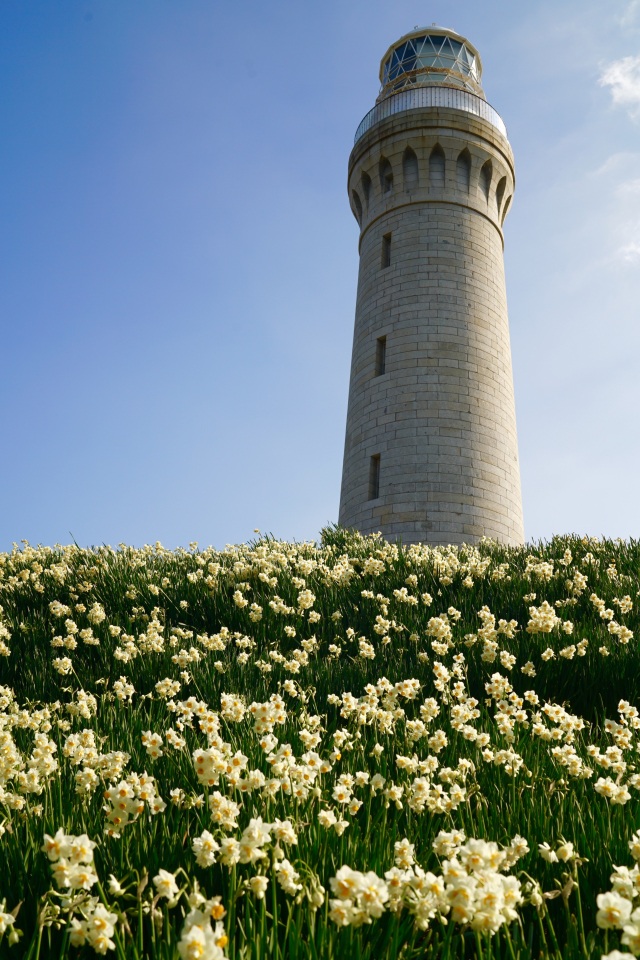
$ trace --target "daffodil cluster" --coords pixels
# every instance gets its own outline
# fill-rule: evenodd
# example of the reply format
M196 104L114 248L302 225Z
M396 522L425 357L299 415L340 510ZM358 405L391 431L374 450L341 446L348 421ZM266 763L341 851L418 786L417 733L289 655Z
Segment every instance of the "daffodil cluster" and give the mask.
M442 863L441 873L436 874L423 869L413 861L413 845L406 840L396 843L396 865L379 878L373 871L363 873L346 866L341 867L330 882L335 898L330 901L330 918L340 926L359 926L380 918L386 908L397 914L406 909L414 916L416 927L424 931L436 917L445 923L449 920L477 931L495 934L502 924L517 920L517 908L524 900L520 882L516 877L504 875L529 849L526 840L517 836L508 848L499 848L497 843L474 839L465 840L464 834L440 832L434 843L435 852L449 855Z
M288 544L270 539L218 549L30 547L0 557L0 848L11 867L11 882L0 873L0 937L3 946L16 940L16 911L32 959L44 927L53 951L77 946L100 953L121 949L124 957L161 938L171 956L220 959L231 936L236 957L261 944L277 956L313 938L319 955L344 960L349 949L370 960L386 949L443 951L448 938L458 937L459 953L473 940L497 957L507 938L520 938L516 952L542 954L556 932L587 924L581 940L619 936L622 950L637 950L638 868L612 867L620 830L628 830L640 791L640 715L636 692L640 549L582 538L558 538L548 545L513 552L486 542L473 547L406 547L335 530L323 543ZM586 830L590 864L575 853ZM576 884L581 883L582 914L576 914ZM602 878L612 875L612 890L602 894ZM110 877L106 896L97 873ZM230 911L225 934L222 901Z
M629 949L631 955L640 957L640 830L632 835L628 845L635 862L634 867L616 866L611 877L612 890L597 896L597 906L596 923L601 929L621 931L621 943ZM621 957L628 957L629 953L618 952Z
M96 844L85 834L77 836L68 835L60 828L53 837L45 834L42 850L49 859L53 878L58 888L64 890L67 896L62 899L63 907L68 914L70 941L74 947L89 946L97 953L104 955L109 950L114 950L116 945L113 937L118 916L112 912L95 896L77 896L82 891L90 891L99 880L94 868L94 851Z

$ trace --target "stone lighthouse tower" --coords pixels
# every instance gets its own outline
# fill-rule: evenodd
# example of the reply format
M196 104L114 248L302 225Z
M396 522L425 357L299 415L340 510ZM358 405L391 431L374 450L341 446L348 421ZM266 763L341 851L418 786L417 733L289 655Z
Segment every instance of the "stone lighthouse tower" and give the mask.
M348 186L351 208L360 226L360 261L339 521L364 533L381 531L387 539L436 544L474 542L484 535L514 546L524 541L511 358L503 259L503 225L514 191L514 160L503 121L485 99L481 83L482 60L473 45L452 30L433 26L412 31L393 44L381 60L379 99L358 127L349 162Z

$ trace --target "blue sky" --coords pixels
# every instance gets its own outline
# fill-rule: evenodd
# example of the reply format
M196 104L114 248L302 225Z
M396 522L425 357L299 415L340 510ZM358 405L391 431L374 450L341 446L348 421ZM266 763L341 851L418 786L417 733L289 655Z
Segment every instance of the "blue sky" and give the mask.
M378 62L390 43L415 26L436 22L466 35L481 51L487 100L503 115L515 154L518 185L506 227L506 263L526 536L533 540L567 532L640 537L640 139L640 0L566 0L553 2L324 0L320 3L280 0L3 0L0 10L0 67L3 174L0 180L0 315L2 319L0 550L25 537L33 543L145 543L221 545L250 539L255 527L283 538L310 539L337 517L357 276L357 230L346 197L346 167L355 129L378 95Z

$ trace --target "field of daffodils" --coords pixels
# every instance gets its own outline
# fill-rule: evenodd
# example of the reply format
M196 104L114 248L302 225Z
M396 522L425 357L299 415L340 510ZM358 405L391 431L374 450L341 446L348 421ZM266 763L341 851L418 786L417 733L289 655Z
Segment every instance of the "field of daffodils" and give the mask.
M25 543L0 557L0 957L198 960L382 960L386 958L587 958L617 960L640 954L640 543L566 537L516 550L485 541L472 548L400 547L330 527L319 543L283 543L268 537L220 551L206 549L37 547Z

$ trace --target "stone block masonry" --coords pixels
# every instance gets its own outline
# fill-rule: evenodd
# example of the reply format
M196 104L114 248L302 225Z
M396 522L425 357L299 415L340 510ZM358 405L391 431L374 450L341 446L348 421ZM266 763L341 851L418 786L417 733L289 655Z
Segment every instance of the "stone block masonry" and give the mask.
M435 544L475 542L484 535L515 546L524 540L511 357L504 271L502 225L515 187L513 157L507 138L490 121L460 109L427 106L398 112L374 124L356 144L349 160L349 198L360 225L360 261L339 521L364 533L381 531L387 539ZM377 458L377 482L372 490L372 458ZM384 338L384 372L380 368L380 338Z

